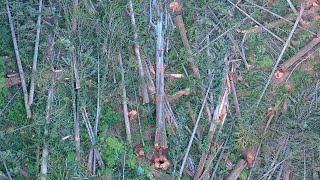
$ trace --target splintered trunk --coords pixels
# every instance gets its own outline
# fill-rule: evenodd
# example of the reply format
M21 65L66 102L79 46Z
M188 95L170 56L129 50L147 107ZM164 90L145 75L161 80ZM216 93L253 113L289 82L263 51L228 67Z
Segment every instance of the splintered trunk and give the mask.
M133 27L134 39L133 38L134 44L134 50L135 56L138 62L139 75L142 83L140 87L141 92L143 100L143 103L149 103L149 99L146 82L145 81L145 76L143 68L142 61L140 53L140 48L138 42L138 35L135 21L135 17L134 12L132 0L129 0L129 7L131 19L132 27Z
M164 46L163 19L163 15L164 14L160 13L160 17L157 21L157 23L155 26L157 38L156 47L156 101L156 123L155 146L157 148L161 148L166 149L167 147L167 138L165 126L164 107L165 106L164 101L165 96L164 87L164 53Z
M31 118L32 114L28 103L28 93L25 80L24 73L20 56L18 46L16 37L14 27L12 18L8 1L6 1L6 5L9 22L14 48L17 63L20 77L22 89L23 91L24 103L27 115L27 118Z

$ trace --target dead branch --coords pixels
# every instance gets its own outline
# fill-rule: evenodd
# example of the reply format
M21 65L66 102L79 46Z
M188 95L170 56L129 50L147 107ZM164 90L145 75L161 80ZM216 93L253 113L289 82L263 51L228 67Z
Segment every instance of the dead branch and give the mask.
M254 113L252 114L255 114L256 110L257 110L260 103L271 81L279 63L282 58L283 55L290 42L294 32L297 27L297 26L300 21L302 17L302 15L304 11L304 6L301 6L300 12L291 31L285 43L277 60L267 81L267 82L260 96L256 106L254 109Z
M250 19L260 26L266 31L278 40L285 44L286 42L284 41L278 36L271 31L266 27L253 18L248 14L244 11L238 6L229 0L228 1L228 2L238 9L238 10Z
M187 37L185 28L183 19L181 15L179 15L174 18L174 22L178 28L180 34L184 47L185 48L189 55L188 60L192 70L195 75L195 76L199 81L201 78L199 69L196 65L194 59L194 54L193 54ZM205 105L206 112L207 110L208 122L212 121L211 120L211 114L210 109L207 103ZM204 96L205 93L205 89L201 89L202 96Z
M142 93L143 103L149 103L149 97L147 89L147 85L145 82L145 76L143 68L142 61L140 54L140 47L137 41L138 41L138 35L135 21L135 17L134 12L132 0L129 0L129 9L131 18L131 22L134 34L133 33L134 39L133 37L134 44L134 48L135 56L138 62L139 75L142 83L140 87L141 93Z
M207 137L208 142L212 142L214 135L218 125L220 125L222 126L225 120L227 114L228 96L230 92L230 83L228 75L225 76L224 88L221 95L220 94L219 103L214 112L213 119L210 126ZM208 143L206 146L204 151L201 156L196 173L194 178L197 179L199 179L203 172L203 169L205 165L207 162L206 161L208 154L210 150L211 143Z
M53 90L54 92L55 83L53 79L48 94L46 110L46 118L45 116L46 121L46 125L44 131L44 135L43 146L41 162L41 175L40 179L43 180L45 180L47 175L48 169L48 162L49 146L47 140L46 142L46 138L49 134L48 126L49 126L51 119L50 121L51 108L52 110L51 104L53 96Z
M42 6L42 0L39 0L39 7L38 11L39 11L37 22L37 28L35 44L34 51L33 63L32 67L32 71L30 87L29 97L29 101L28 102L30 106L33 102L35 87L35 77L37 69L38 56L39 44L40 38L41 24Z
M96 137L93 130L92 126L89 119L88 114L85 107L82 107L81 110L84 124L85 124L89 137L90 140L92 144L92 146L95 146L96 142ZM95 159L98 160L98 163L101 167L103 164L103 162L101 158L100 153L97 149L98 148L93 148L93 155L94 153L93 161L93 165L94 163L95 164ZM94 172L93 170L95 170L95 165L94 165L93 168L92 172Z
M25 80L24 73L20 56L18 46L16 37L14 27L12 18L9 5L8 0L6 2L6 6L9 22L14 48L15 53L20 77L21 81L22 91L23 89L24 103L27 115L27 118L31 118L32 114L28 103L28 93Z
M233 93L234 104L235 108L235 113L237 117L240 117L241 113L240 112L240 108L239 104L236 90L233 78L231 74L229 74L230 83L231 89Z
M220 155L218 159L211 175L210 180L213 180L215 176L215 174L217 171L221 160L222 160L224 153L225 150L227 146L228 138L224 143L223 149L221 151Z
M132 143L131 138L131 134L130 123L128 115L127 97L126 93L125 82L125 77L123 64L122 59L121 52L119 52L118 55L119 65L121 73L121 86L122 92L123 104L123 108L125 124L127 139L127 140L130 144Z
M315 37L317 38L312 39L309 43L300 50L293 56L289 59L287 60L279 66L281 71L284 72L290 67L294 64L302 57L311 50L318 44L320 43L320 37Z
M209 179L210 177L210 176L209 172L212 167L213 164L212 163L215 158L223 147L225 147L225 145L223 145L227 142L222 143L220 146L219 146L217 150L214 154L212 153L209 154L208 159L208 163L206 163L206 167L205 165L203 173L199 179Z
M247 163L244 159L240 159L231 172L226 179L227 180L237 180L240 174L244 169L247 165Z
M193 130L192 134L187 147L181 167L180 172L179 170L179 175L178 179L180 180L182 176L184 169L189 153L190 150L194 139L196 134L200 119L204 108L207 101L208 96L211 86L212 82L214 78L214 75L212 75L212 76L209 83L206 93L203 100L202 105L198 114L198 116L195 124Z
M96 116L94 130L95 137L97 137L98 131L99 120L100 118L101 107L100 103L101 105L100 92L100 62L98 59L97 66L97 76L98 82L97 89L98 87L97 94L97 105ZM88 157L90 158L88 159L93 158L93 162L92 175L95 175L96 173L96 155L95 157L93 152L92 155L94 157ZM90 152L89 155L91 155Z
M10 173L7 167L5 160L1 160L3 161L3 164L4 166L9 180L13 180L13 178L12 178ZM4 174L3 176L5 177L1 177L2 175L2 173L1 172L0 176L1 174L0 178L8 179L7 178Z

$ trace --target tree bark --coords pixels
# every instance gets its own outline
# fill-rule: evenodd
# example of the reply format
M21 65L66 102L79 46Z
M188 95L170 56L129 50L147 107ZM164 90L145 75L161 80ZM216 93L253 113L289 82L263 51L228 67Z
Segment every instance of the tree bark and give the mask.
M21 81L22 91L23 89L24 103L27 115L27 118L31 118L32 114L28 103L28 93L25 80L24 73L20 56L17 42L15 32L12 18L8 1L6 1L6 5L7 11L10 27L12 37L16 59L18 67L20 77Z
M128 115L127 98L125 84L125 77L123 64L122 59L121 53L119 52L118 56L120 69L121 73L121 86L122 92L123 104L123 108L125 124L127 139L127 140L131 145L132 143L131 136L131 132L130 123Z
M39 46L40 37L41 25L42 6L42 0L39 0L39 13L37 21L37 28L35 44L34 53L33 62L32 71L30 87L29 98L28 104L31 105L33 102L35 87L35 77L37 69L38 54Z
M135 21L135 17L134 12L132 0L129 0L129 7L131 19L132 27L133 27L134 39L133 38L134 44L134 50L135 56L137 60L138 64L139 74L141 81L140 89L142 94L143 102L143 104L148 103L149 103L149 97L147 89L147 85L145 81L145 76L143 68L142 61L140 53L140 47L137 41L138 41L138 35Z

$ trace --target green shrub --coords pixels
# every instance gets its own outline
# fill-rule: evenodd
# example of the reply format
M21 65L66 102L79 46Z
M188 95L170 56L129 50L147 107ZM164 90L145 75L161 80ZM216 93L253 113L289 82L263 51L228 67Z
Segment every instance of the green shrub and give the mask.
M11 33L9 27L8 27L2 22L0 22L0 31L1 35L0 42L0 56L5 56L9 55L13 52L13 48L11 36L10 37Z
M107 102L109 103L103 103L101 111L101 121L104 122L110 127L121 121L122 121L123 118L121 116L116 110L115 107L115 103L111 102Z

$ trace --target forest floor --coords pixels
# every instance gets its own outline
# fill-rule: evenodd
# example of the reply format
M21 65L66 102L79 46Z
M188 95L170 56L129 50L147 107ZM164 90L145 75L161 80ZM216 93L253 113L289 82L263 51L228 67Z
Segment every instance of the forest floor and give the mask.
M140 1L136 0L120 1L107 0L59 1L17 1L4 2L0 7L1 17L0 28L0 179L91 179L226 179L230 180L261 179L320 179L320 110L319 106L320 80L320 4L319 0L242 0L238 1L178 0L172 1L160 0ZM18 68L20 59L24 75ZM30 94L34 85L34 97ZM37 59L36 70L33 60Z

